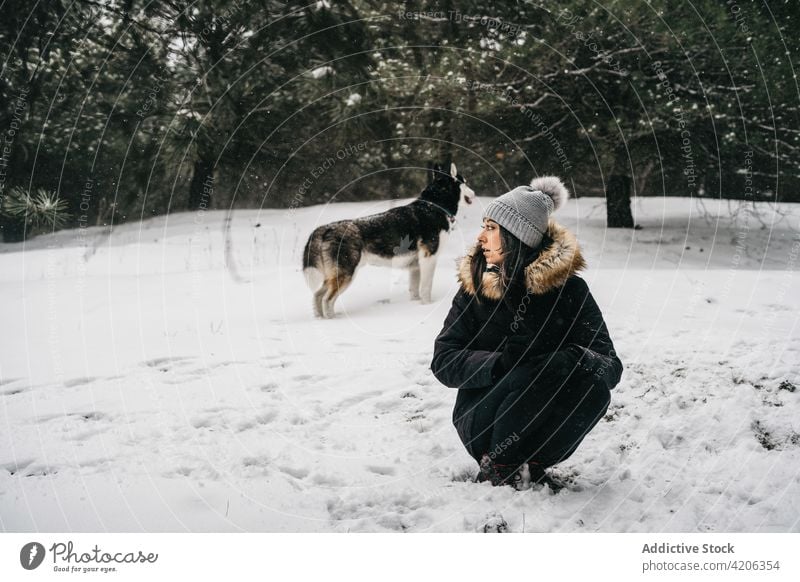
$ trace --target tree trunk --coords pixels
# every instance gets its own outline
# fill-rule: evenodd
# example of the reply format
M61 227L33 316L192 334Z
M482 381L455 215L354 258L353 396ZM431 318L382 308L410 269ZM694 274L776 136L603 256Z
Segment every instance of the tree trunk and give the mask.
M634 226L631 210L631 200L630 193L631 181L630 177L624 175L617 174L609 176L606 193L607 207L607 226L610 228L633 228Z
M213 190L215 165L213 160L200 157L194 162L194 170L192 180L190 184L188 206L189 210L207 209L210 207L211 197Z

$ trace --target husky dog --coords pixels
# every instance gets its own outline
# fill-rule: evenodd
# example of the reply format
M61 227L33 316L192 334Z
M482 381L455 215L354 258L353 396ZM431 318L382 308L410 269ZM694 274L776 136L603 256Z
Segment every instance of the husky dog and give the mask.
M430 167L430 182L418 198L405 206L394 208L381 213L351 220L338 221L316 228L310 236L303 253L303 273L312 292L314 312L317 317L330 318L334 316L334 303L352 282L357 269L364 264L382 265L409 269L409 290L412 301L418 299L423 303L430 303L433 278L438 253L442 248L454 220L461 199L468 204L472 204L474 193L458 173L455 164L450 163L448 173L443 166L436 164Z

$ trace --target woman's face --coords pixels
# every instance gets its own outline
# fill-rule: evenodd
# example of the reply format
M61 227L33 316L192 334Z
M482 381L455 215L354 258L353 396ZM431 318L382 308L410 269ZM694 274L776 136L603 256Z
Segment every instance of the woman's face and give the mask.
M483 227L478 236L477 241L480 245L487 263L498 265L502 263L504 258L501 248L501 244L500 227L496 222L490 219L484 219L483 223Z

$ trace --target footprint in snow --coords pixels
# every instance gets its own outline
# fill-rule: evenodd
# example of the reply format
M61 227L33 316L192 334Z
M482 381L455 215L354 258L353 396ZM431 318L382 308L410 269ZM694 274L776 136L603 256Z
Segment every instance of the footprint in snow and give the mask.
M325 473L314 473L310 479L313 484L318 485L324 487L329 487L336 488L341 487L347 485L344 481L336 476Z
M267 365L267 368L273 369L276 368L286 368L291 365L291 361L280 359L282 360L276 362L272 362Z
M161 372L166 372L174 367L191 362L194 358L182 357L165 357L145 361L142 365L152 368L158 368Z
M301 382L308 382L323 379L325 378L325 376L309 374L301 374L291 378L292 381Z
M31 458L23 458L11 462L0 464L0 470L4 470L8 472L12 476L17 474L25 469L34 463L35 459Z
M244 457L242 460L242 465L246 467L268 467L271 463L270 459L265 456L257 456L255 457Z
M271 460L265 456L259 456L255 457L244 457L242 460L242 465L245 470L250 473L255 473L261 475L265 475L270 472Z
M63 382L63 386L67 388L82 386L93 382L97 380L97 377L79 377Z
M281 465L277 467L279 470L288 475L297 479L304 479L308 476L310 472L308 468L302 467L294 467L285 465Z
M58 472L57 468L49 465L34 464L27 467L22 473L23 476L28 477L43 477L55 474L59 473Z
M89 412L81 412L73 413L70 415L81 419L85 421L96 421L107 420L108 416L104 413L97 411L91 411Z
M256 423L252 421L243 421L238 423L236 427L236 432L244 432L248 430L252 429L256 427Z
M294 414L288 418L289 423L296 426L299 425L304 425L309 422L309 418L300 414Z
M394 476L396 473L396 467L392 466L367 465L365 468L370 471L376 474L386 476Z
M108 419L108 416L104 413L97 411L89 411L85 412L75 412L64 414L51 414L39 416L35 419L37 423L47 422L55 420L75 420L83 422L94 422Z
M98 469L97 473L106 469L110 466L113 461L110 457L99 457L101 458L89 459L80 461L77 468L83 470L88 469Z
M221 476L219 472L211 465L203 465L192 467L182 465L174 468L173 470L162 473L164 477L168 478L183 477L181 478L191 477L195 479L200 479L219 480Z
M234 410L234 408L229 406L215 406L204 409L203 412L210 413L217 413L232 410Z
M190 421L191 425L196 429L207 429L211 431L218 429L224 429L228 426L216 416L204 416L202 417L196 417Z
M260 414L255 417L255 419L258 423L263 425L271 422L278 416L278 412L274 410L271 410Z

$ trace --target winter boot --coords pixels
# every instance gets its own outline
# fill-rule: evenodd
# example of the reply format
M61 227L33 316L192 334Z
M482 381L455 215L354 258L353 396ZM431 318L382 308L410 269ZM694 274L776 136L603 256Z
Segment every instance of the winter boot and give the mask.
M544 466L534 461L528 461L527 465L530 476L530 482L532 486L541 485L547 485L555 494L565 487L565 483L553 478L550 474L547 473Z
M489 480L493 486L508 485L520 489L522 482L522 477L520 473L521 466L514 464L503 464L495 463L488 454L484 454L481 459L479 472L476 478L476 482L481 483Z

